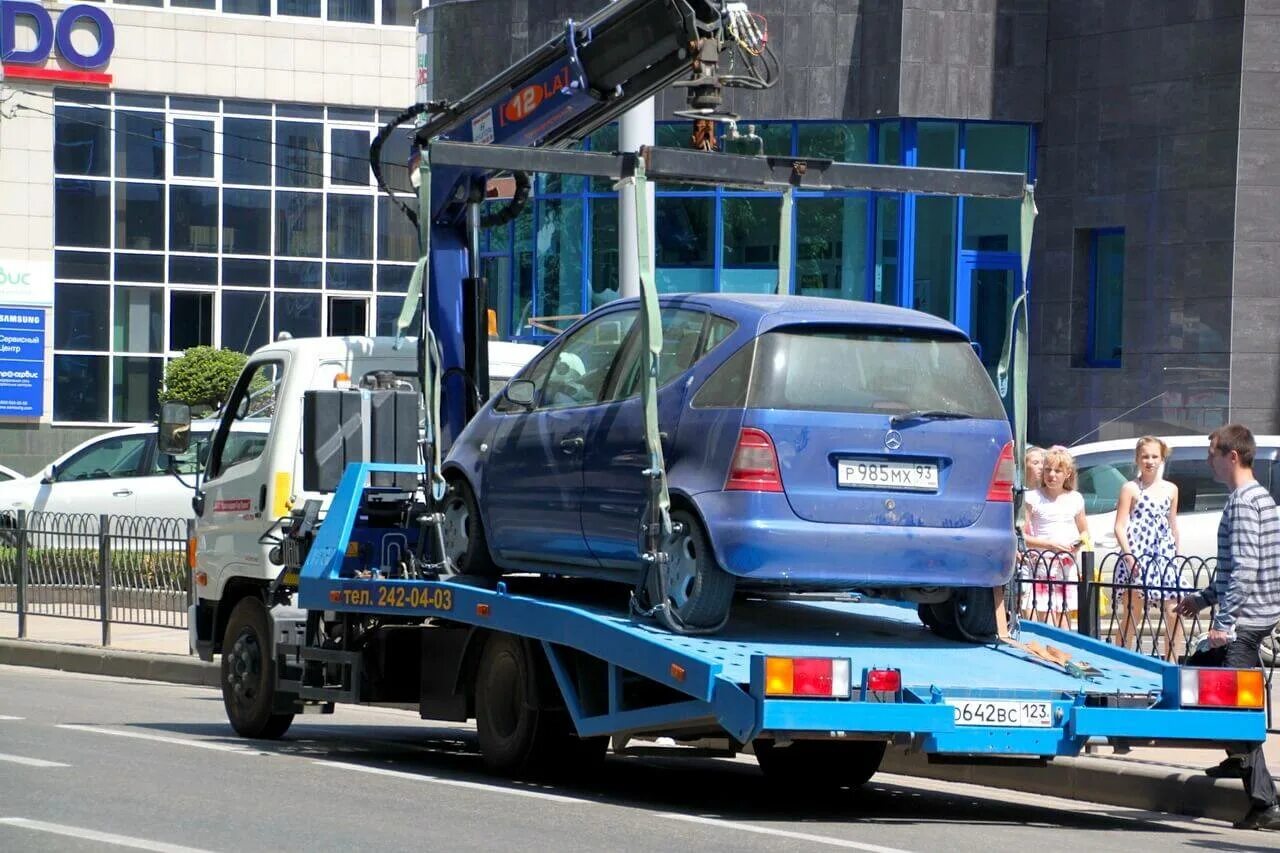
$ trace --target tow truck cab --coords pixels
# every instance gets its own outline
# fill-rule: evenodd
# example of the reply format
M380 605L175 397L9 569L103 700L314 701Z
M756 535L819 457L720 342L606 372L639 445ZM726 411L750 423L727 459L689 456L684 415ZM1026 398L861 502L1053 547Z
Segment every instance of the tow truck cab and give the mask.
M230 394L208 448L203 480L192 502L196 512L195 541L189 547L194 593L189 622L193 648L207 661L219 651L227 617L238 600L248 595L262 597L281 567L270 558L274 543L264 536L281 519L310 499L322 499L325 509L331 496L303 490L301 449L304 391L335 388L347 383L357 388L365 376L390 370L398 381L417 387L417 339L403 339L398 347L394 337L332 337L289 339L268 344L252 354ZM503 384L541 349L535 345L490 341L491 389ZM261 433L260 441L227 442L234 423L238 431Z

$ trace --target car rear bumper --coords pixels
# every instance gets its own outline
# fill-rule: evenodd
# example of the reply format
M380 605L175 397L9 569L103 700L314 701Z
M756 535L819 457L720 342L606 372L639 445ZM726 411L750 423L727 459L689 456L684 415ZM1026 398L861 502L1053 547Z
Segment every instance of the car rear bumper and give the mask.
M717 557L724 568L745 581L815 590L862 587L941 586L1000 586L1009 580L1013 571L1015 547L1012 504L989 502L975 524L961 528L901 527L810 522L796 517L783 494L736 492L706 492L694 498L707 527Z

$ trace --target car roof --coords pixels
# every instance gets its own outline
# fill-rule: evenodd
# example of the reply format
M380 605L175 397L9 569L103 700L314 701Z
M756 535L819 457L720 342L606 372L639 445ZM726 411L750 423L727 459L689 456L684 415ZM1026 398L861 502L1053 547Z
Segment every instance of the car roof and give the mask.
M1132 452L1136 449L1137 437L1095 442L1068 447L1068 451L1073 457L1078 458L1083 456L1122 451ZM1207 448L1208 436L1204 434L1183 434L1168 436L1157 436L1171 448ZM1260 447L1280 447L1280 435L1255 435L1255 444Z
M695 306L705 308L742 323L756 323L762 331L787 325L824 324L842 324L907 328L941 332L951 336L965 336L961 330L949 322L928 313L878 303L822 297L760 294L697 293L693 294L670 294L659 297L659 304L664 307ZM637 307L639 298L628 298L609 303L610 310L620 306Z

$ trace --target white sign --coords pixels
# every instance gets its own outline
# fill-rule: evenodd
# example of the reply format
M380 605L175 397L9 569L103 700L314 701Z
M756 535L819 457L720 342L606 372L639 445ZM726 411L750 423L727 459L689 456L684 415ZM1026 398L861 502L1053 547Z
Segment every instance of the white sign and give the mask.
M41 261L13 260L0 258L0 304L49 306L53 304L53 268L51 262Z

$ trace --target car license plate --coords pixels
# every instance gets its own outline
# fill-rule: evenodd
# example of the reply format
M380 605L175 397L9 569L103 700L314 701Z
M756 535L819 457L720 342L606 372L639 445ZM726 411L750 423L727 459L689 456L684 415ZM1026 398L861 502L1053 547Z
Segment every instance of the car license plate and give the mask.
M851 458L837 460L838 485L843 487L860 488L899 489L925 491L938 491L938 466L934 463L892 462Z
M1040 701L964 700L950 703L953 707L956 725L969 726L1040 727L1050 727L1052 718L1050 701Z

